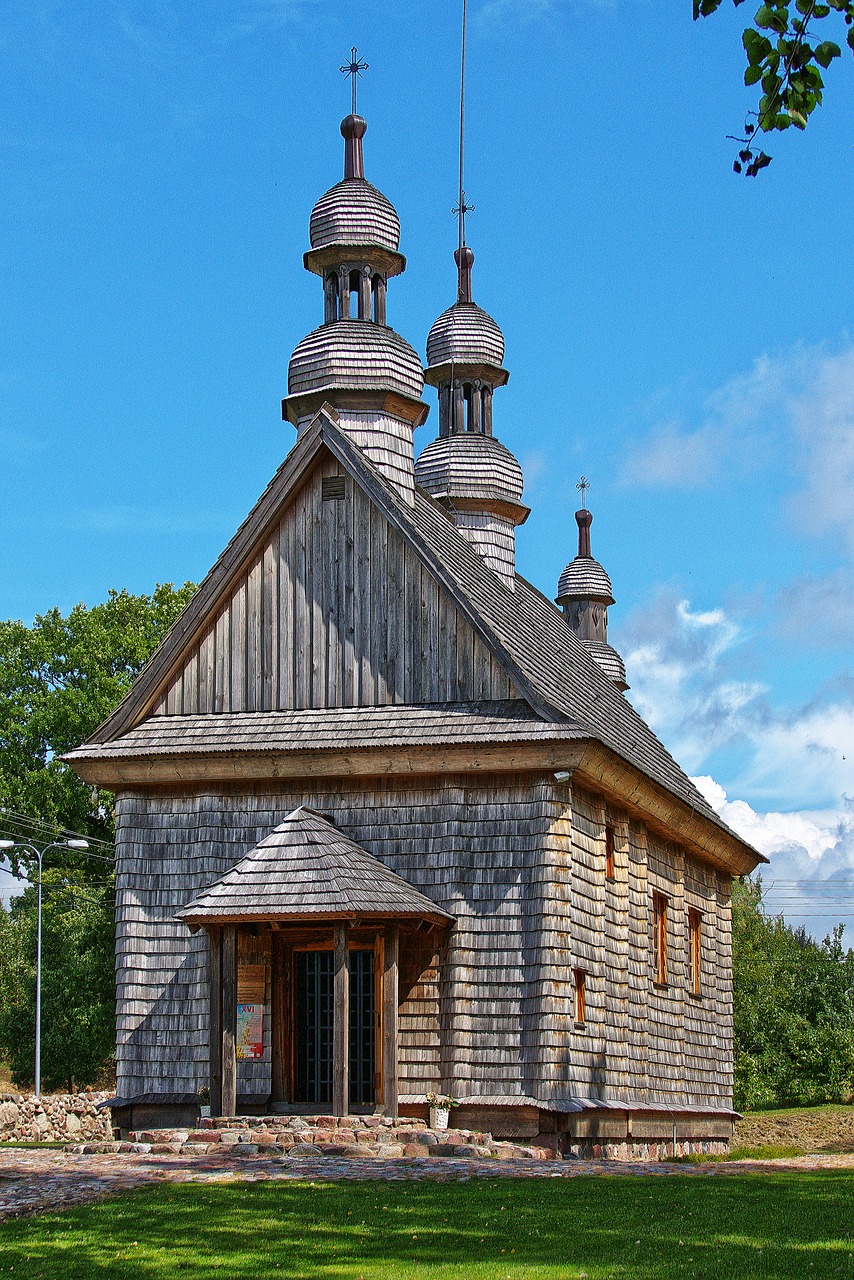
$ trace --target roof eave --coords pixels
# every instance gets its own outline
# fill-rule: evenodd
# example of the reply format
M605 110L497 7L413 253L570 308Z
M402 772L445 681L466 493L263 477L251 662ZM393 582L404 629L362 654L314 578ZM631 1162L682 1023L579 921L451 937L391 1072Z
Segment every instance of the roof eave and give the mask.
M449 927L456 922L455 917L437 908L431 911L410 911L392 910L362 911L358 910L325 912L287 913L261 910L210 912L193 911L191 907L175 914L174 919L190 927L219 927L226 924L263 923L285 927L294 925L366 922L372 924L391 921L418 923L423 922L440 927Z

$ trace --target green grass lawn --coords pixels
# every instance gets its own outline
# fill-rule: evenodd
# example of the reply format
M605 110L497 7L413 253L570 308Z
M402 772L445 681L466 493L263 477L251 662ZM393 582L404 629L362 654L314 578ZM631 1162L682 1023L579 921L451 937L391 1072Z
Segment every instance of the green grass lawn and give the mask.
M253 1183L163 1185L66 1212L7 1222L0 1230L0 1274L59 1280L129 1280L180 1276L195 1280L267 1277L310 1280L526 1280L702 1278L720 1280L838 1277L854 1280L854 1173L835 1173L644 1177L619 1176L455 1182Z

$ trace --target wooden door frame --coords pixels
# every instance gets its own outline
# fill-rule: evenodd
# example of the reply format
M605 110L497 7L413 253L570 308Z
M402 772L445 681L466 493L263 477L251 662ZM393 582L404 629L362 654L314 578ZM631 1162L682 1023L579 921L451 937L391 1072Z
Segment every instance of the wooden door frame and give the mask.
M271 1003L271 1104L295 1108L297 1067L296 1062L296 957L299 952L334 951L334 938L331 927L326 935L315 939L307 938L301 929L291 942L286 929L273 931L271 976L272 980ZM377 927L372 940L348 933L347 952L362 950L373 951L375 1032L374 1043L374 1108L397 1119L398 987L399 929L395 923ZM346 1096L343 1116L349 1113L349 1069L346 1081ZM333 1113L338 1114L342 1102L340 1081L339 1096L333 1099ZM349 1051L349 1029L346 1044Z

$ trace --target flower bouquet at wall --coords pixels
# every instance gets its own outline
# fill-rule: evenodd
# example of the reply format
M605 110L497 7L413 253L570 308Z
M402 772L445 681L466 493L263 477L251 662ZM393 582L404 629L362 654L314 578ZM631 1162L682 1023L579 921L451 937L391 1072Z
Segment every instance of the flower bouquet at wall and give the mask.
M460 1100L451 1095L431 1092L425 1096L430 1108L430 1127L435 1130L443 1131L448 1129L450 1110L460 1105Z

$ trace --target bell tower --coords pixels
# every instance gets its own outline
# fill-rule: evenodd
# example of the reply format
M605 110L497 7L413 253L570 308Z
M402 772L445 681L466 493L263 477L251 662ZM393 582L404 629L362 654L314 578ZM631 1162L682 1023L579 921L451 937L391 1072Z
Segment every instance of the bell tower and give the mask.
M582 493L582 508L574 514L578 529L578 554L566 567L560 576L556 603L563 608L568 624L588 650L591 656L622 691L627 689L625 666L620 656L607 640L608 607L614 604L611 581L603 566L592 557L590 534L593 516L586 506L585 495L589 484L583 476L577 487Z
M353 109L340 125L344 143L344 178L319 198L312 211L309 229L310 249L304 256L304 267L322 279L323 323L297 345L288 365L288 394L282 402L282 415L302 432L325 401L338 411L340 426L351 436L402 498L411 504L414 500L414 470L413 431L426 417L430 408L422 401L423 371L418 353L387 324L387 288L389 280L405 271L406 260L399 251L400 221L392 203L364 177L363 140L368 124L355 110L355 82L364 64L353 49L350 62L341 69L353 77Z

